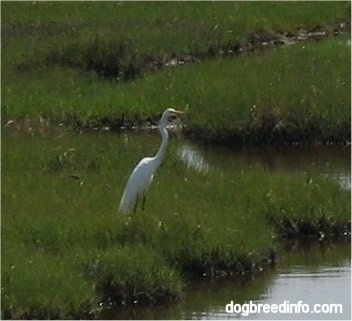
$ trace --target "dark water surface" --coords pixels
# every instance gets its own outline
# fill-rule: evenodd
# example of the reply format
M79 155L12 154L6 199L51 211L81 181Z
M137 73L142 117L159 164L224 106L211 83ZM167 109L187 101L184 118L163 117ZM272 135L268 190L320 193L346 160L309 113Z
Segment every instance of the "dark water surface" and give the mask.
M273 172L311 172L313 171L325 176L334 178L344 189L351 190L351 153L350 146L318 146L314 147L310 146L272 147L249 147L245 148L211 147L200 147L190 143L185 142L179 146L177 155L189 166L192 166L200 171L207 172L210 166L229 168L235 163L244 166L261 166Z

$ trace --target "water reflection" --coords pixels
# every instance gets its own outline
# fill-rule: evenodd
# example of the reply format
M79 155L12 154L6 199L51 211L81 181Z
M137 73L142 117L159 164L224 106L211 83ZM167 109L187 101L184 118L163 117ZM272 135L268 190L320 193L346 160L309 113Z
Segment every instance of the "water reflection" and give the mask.
M226 168L231 167L235 163L242 166L261 166L273 172L300 172L315 171L326 177L336 180L343 189L351 190L351 175L350 146L340 147L331 146L327 147L282 147L278 148L270 147L254 147L237 149L233 148L215 146L209 147L200 147L187 142L180 145L177 151L177 155L188 167L192 167L198 171L206 173L210 167L219 168Z
M351 173L331 173L323 175L328 178L331 178L338 182L338 183L342 188L342 189L350 191L351 189Z
M270 171L279 173L282 172L316 172L323 176L336 180L343 189L351 190L351 150L350 146L301 146L276 147L253 147L239 148L219 146L200 146L184 140L179 137L173 137L170 140L170 153L173 153L188 167L205 174L211 169L223 171L224 168L231 168L234 164L245 167L250 166L261 166ZM139 149L141 157L155 154L160 144L160 138L157 130L139 131L133 133L127 133L120 136L124 144L130 144Z
M207 173L209 169L209 165L204 159L203 155L198 151L197 151L195 147L189 144L183 144L178 148L177 153L178 157L186 164L188 168L192 167L193 168L198 172Z
M337 246L333 246L327 250L314 244L313 248L308 248L301 247L301 254L296 253L286 254L286 258L291 255L296 258L291 259L290 265L285 265L285 263L277 268L278 274L267 291L261 295L257 302L261 302L271 304L279 304L286 300L291 303L301 302L308 305L311 310L305 314L294 314L286 315L285 319L320 319L332 319L336 320L346 319L350 320L351 314L351 268L350 253L341 251L341 258L338 254L332 252L343 250ZM324 305L327 309L330 304L341 305L342 311L336 308L335 313L315 313L311 312L315 304ZM270 313L272 314L252 315L249 319L282 319L283 315ZM346 244L346 250L350 248L350 244Z

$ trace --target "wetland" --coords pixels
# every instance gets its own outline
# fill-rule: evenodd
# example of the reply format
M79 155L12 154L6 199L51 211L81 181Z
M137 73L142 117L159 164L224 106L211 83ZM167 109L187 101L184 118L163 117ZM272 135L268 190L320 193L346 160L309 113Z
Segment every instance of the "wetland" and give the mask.
M338 2L189 2L10 2L1 2L2 52L2 78L1 121L2 127L1 312L4 319L125 319L231 318L224 311L228 302L280 303L284 300L343 304L343 313L338 315L316 314L317 318L347 319L350 315L351 166L350 161L351 77L350 2ZM118 204L130 172L142 157L154 155L161 143L155 125L167 106L187 111L181 123L173 124L166 158L148 191L145 210L128 216L118 212ZM274 318L278 316L259 314L235 318Z
M350 239L350 147L344 147L248 148L232 149L197 145L176 135L172 135L166 159L147 194L146 210L127 216L118 213L118 204L129 173L142 156L154 154L160 141L156 131L115 134L100 131L78 134L68 131L41 134L3 133L2 177L5 188L2 193L2 220L2 246L3 303L6 308L4 316L17 315L19 305L28 309L21 317L64 317L57 307L69 301L72 310L65 312L71 317L82 316L82 310L87 312L85 317L97 317L101 310L118 310L128 305L157 306L171 302L183 302L193 278L203 277L202 284L221 278L255 279L273 268L282 258L283 246L287 239L307 237L320 243L322 248L335 237ZM26 294L23 298L13 291L17 288ZM345 242L344 249L348 248L350 242ZM12 306L16 312L6 310Z

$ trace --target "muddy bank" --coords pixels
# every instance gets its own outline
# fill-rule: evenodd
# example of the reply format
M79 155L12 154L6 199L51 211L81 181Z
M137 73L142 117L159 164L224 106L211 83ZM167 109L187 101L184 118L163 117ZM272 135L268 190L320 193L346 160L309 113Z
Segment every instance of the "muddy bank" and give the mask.
M308 121L303 124L296 120L288 120L278 119L276 120L263 118L259 123L250 123L236 127L220 129L208 128L204 128L199 126L185 127L184 132L186 137L203 144L212 144L235 145L241 146L250 145L275 145L279 146L292 145L346 145L350 144L350 139L351 131L349 121L345 121L332 128L330 124L317 120Z
M220 128L204 127L185 123L180 125L176 125L175 128L181 129L184 136L193 141L203 144L215 144L244 146L257 145L350 145L351 129L349 119L341 122L332 127L330 123L320 119L300 120L292 118L288 119L283 119L276 117L272 114L268 113L256 121L244 123L230 128ZM122 133L126 131L135 130L156 130L160 116L158 115L144 119L136 115L134 118L129 118L123 116L115 116L83 120L75 116L66 116L64 120L58 121L49 120L42 117L38 120L33 120L28 117L12 118L8 120L4 116L3 128L13 132L43 132L50 131L55 128L60 129L64 128L78 132L95 131L102 131Z
M296 32L279 32L272 35L268 35L264 33L258 33L250 35L248 38L238 42L231 42L223 46L217 47L210 47L206 52L192 52L187 54L181 55L172 54L170 57L165 57L161 60L154 60L150 62L146 62L146 71L155 71L165 67L171 67L180 66L187 63L201 62L201 60L218 57L228 57L256 51L266 49L290 45L303 41L313 40L317 41L322 40L330 36L336 36L348 32L350 24L348 21L339 24L335 28L324 29L318 26L310 30L300 29Z

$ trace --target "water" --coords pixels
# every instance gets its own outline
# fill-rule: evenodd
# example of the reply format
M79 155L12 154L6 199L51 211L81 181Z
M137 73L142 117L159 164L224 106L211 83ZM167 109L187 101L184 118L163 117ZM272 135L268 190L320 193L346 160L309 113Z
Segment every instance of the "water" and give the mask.
M137 307L123 308L118 311L112 311L104 315L105 318L124 319L221 319L262 320L266 319L291 320L295 319L304 320L351 320L351 258L350 254L351 248L349 242L336 242L322 245L318 243L308 244L291 244L288 250L283 252L276 267L264 272L260 275L251 279L214 279L204 278L195 280L187 291L185 299L179 303L168 306L148 307ZM295 304L299 302L312 309L316 303L325 309L331 304L338 304L342 306L342 312L336 313L298 313L294 314L284 313L253 313L246 315L239 313L226 313L226 306L232 301L236 304L242 304L251 302L255 304L280 304L289 311L289 304ZM293 307L290 311L295 311Z
M244 147L210 146L200 146L172 135L167 158L172 158L176 157L182 161L188 168L192 168L204 174L205 174L212 168L225 171L230 168L235 164L245 167L250 166L261 166L273 172L316 172L325 177L331 178L337 181L341 187L347 190L351 190L351 151L350 146L298 146L276 147ZM135 148L141 150L141 157L153 155L157 150L160 143L157 130L152 131L136 132L135 134L123 135L123 143L128 143Z
M300 172L311 171L318 172L323 176L332 178L338 182L340 186L347 190L351 190L351 179L350 146L340 147L333 146L325 147L321 146L313 147L292 146L288 147L258 147L242 148L210 147L199 147L186 141L178 146L177 155L188 167L192 167L200 172L206 173L211 166L219 168L229 168L235 163L244 166L261 166L273 172Z

